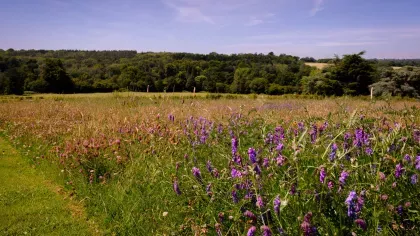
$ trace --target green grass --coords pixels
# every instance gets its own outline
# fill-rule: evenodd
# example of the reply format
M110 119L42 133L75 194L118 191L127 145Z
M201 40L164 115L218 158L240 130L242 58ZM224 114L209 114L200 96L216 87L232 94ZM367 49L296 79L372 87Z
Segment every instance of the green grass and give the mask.
M56 192L59 188L51 183L46 181L42 175L35 169L15 150L5 141L0 136L0 235L91 235L88 223L83 220L83 211L69 199L64 200L64 197Z

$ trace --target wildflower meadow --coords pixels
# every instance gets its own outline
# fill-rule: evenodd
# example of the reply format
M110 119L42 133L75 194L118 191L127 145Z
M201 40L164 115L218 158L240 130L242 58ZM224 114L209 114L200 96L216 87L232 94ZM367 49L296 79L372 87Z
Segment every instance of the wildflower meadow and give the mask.
M415 100L371 100L363 98L328 98L291 96L287 97L230 95L206 96L113 93L109 95L59 95L21 99L6 98L0 101L0 130L3 138L11 142L37 171L63 187L66 194L82 203L89 219L94 219L103 235L305 235L420 235L420 185L418 178L420 171L420 104Z

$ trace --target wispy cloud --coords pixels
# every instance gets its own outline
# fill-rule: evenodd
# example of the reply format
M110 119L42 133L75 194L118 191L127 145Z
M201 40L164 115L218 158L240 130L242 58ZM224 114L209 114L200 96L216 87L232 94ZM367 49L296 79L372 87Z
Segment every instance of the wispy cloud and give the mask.
M245 26L255 26L263 23L264 21L261 19L256 18L258 17L252 16L254 17L250 17L249 22L246 23Z
M324 0L313 0L314 2L313 8L312 8L310 12L310 16L315 16L316 14L324 9Z
M247 23L245 23L245 26L255 26L264 23L273 22L272 20L275 16L275 14L271 13L267 13L259 16L253 16L249 17L249 19Z
M212 24L224 22L227 18L231 18L236 17L236 13L240 13L240 10L245 7L256 3L258 0L162 0L165 5L168 6L176 11L176 15L175 19L182 22L202 22ZM249 25L256 25L262 23L263 19L254 18L250 20Z
M213 24L215 23L213 19L209 16L205 15L199 8L191 7L177 7L176 9L178 13L177 20L181 21L182 22L204 22L208 23Z

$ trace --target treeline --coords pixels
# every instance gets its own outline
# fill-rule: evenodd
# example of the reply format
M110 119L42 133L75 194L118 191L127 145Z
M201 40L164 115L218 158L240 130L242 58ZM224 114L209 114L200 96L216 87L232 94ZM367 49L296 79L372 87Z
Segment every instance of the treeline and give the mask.
M385 69L376 61L367 60L362 57L364 53L343 56L329 60L330 66L321 70L308 66L304 63L317 61L311 57L301 58L284 54L277 55L273 53L265 54L236 54L228 55L215 53L205 54L181 53L138 53L134 51L108 51L50 50L9 50L0 50L0 94L22 94L26 91L45 93L71 93L108 92L120 90L160 92L201 91L213 92L282 94L289 93L305 93L327 95L354 95L369 94L369 85L374 85L377 90L385 91L384 94L407 96L418 96L419 87L418 70L414 68L403 69L404 75L394 71L381 72ZM395 84L396 90L389 93L389 89ZM389 84L389 80L398 82Z

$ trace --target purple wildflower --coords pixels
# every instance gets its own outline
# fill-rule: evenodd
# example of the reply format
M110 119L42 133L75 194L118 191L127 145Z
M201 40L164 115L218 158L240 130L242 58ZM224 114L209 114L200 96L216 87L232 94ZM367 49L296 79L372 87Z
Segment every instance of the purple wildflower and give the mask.
M404 212L403 207L402 205L399 205L396 210L399 215L402 216Z
M415 164L415 168L418 170L420 170L420 155L417 155L416 157Z
M211 190L211 188L212 184L210 182L206 187L206 191L209 196L211 196L213 194Z
M358 197L357 196L356 209L355 207L356 212L360 212L362 208L364 205L364 198L363 198L365 194L365 191L362 191Z
M224 213L223 212L219 212L218 217L220 223L223 223L224 219Z
M232 199L235 204L239 202L238 195L237 197L237 193L234 189L231 194L232 195Z
M366 222L362 219L356 219L354 222L361 228L365 231L366 231L367 227Z
M256 230L257 230L255 226L251 226L248 231L247 234L247 236L255 236L256 234Z
M326 175L326 172L324 167L321 168L321 169L319 178L321 183L324 183Z
M240 178L242 177L242 173L234 168L232 168L231 173L231 177L234 178Z
M178 183L177 179L175 179L173 183L173 188L174 190L177 195L181 195L181 193Z
M206 167L209 172L212 173L213 170L212 166L212 164L209 159L206 164Z
M197 180L201 182L201 174L200 170L196 167L193 167L192 170L193 175L195 176Z
M272 234L271 230L268 226L264 225L262 226L261 227L262 235L265 236L271 236Z
M339 178L339 182L341 185L345 185L346 181L349 176L349 173L345 171L342 171Z
M411 179L411 183L414 185L415 184L417 184L418 180L418 175L417 174L413 174L410 179Z
M256 216L251 212L252 211L246 210L243 215L247 218L248 218L253 221L255 222L257 220Z
M302 231L305 236L312 236L317 234L317 228L311 225L312 212L308 212L304 217L304 219L300 226Z
M224 125L220 124L218 126L218 133L222 133L223 131L223 126Z
M288 192L292 195L295 195L296 193L296 186L294 183L291 187L290 191Z
M251 162L252 164L253 162L253 164L257 162L256 156L256 152L254 148L249 148L248 152L249 158Z
M218 236L222 236L221 227L222 226L218 223L216 223L215 226L216 232Z
M276 148L276 149L280 154L284 148L283 142L282 144L280 141Z
M324 130L328 127L328 123L326 120L323 124L322 126L321 124L321 128L320 126L319 130L320 136L322 134Z
M410 163L411 162L411 158L410 155L406 154L404 157L404 160Z
M219 173L217 169L215 167L212 172L213 176L216 178L220 177L219 176Z
M283 140L285 137L284 132L284 128L281 126L275 128L276 136L276 138L275 136L277 142L281 141L279 139Z
M404 169L401 163L399 164L397 164L396 167L395 172L395 176L396 178L400 178L402 175L404 171Z
M331 152L329 156L330 160L330 161L334 161L334 160L336 156L336 154L338 147L336 143L333 143L331 147Z
M345 133L344 136L344 140L343 147L346 152L349 148L349 144L348 141L350 140L351 136L351 134L349 133Z
M279 215L280 211L280 207L281 203L280 197L277 195L275 199L273 201L273 205L274 211L276 215Z
M302 122L298 122L298 129L301 131L305 130L304 129L304 123Z
M258 164L254 164L254 170L256 174L257 175L261 175L261 169L259 165Z
M236 155L238 146L238 141L234 136L231 141L232 156L234 157Z
M269 159L268 158L264 158L263 163L263 167L267 168L269 165Z
M264 203L262 198L259 194L257 197L256 206L261 209L262 208L264 207Z
M420 130L416 129L413 131L413 138L416 143L420 143Z
M363 143L363 139L364 135L363 129L356 129L355 132L355 136L354 143L353 141L354 146L359 147L359 148L362 147Z
M285 162L286 159L281 155L280 155L276 158L276 162L278 166L283 166Z
M333 189L334 185L335 184L331 181L328 182L328 187L330 190Z
M348 196L346 200L345 199L345 203L348 207L348 216L353 219L357 218L356 217L356 209L355 200L357 199L357 195L355 191L351 191Z
M385 174L383 172L379 172L379 177L381 181L384 181L386 178Z
M314 143L315 143L317 136L318 129L315 123L314 125L313 123L312 128L309 132L311 138L311 142Z
M373 154L373 149L371 147L367 147L365 150L365 153L370 156Z

